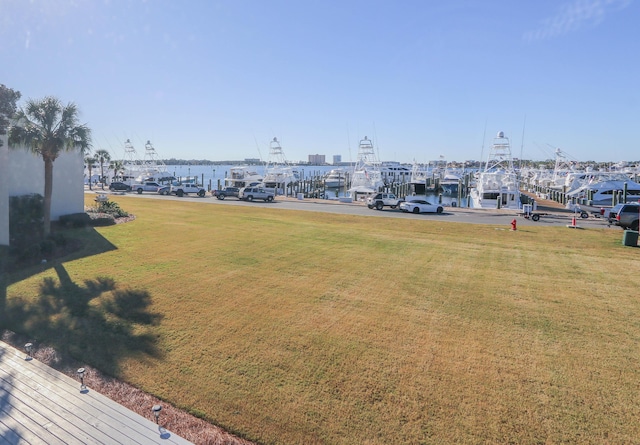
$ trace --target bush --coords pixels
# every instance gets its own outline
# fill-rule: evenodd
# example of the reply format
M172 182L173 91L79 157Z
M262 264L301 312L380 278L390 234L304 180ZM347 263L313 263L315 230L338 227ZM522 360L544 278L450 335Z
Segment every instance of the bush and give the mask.
M97 213L104 213L112 215L116 218L125 217L130 215L125 211L120 208L119 204L113 201L102 201L97 204L96 209Z
M43 208L44 198L38 194L29 194L31 195L14 196L10 197L9 206L9 219L10 245L17 249L25 248L31 244L42 240L43 236L44 206Z
M114 216L110 214L104 213L97 213L93 212L89 214L91 222L91 225L96 227L101 226L105 226L112 225L116 224Z

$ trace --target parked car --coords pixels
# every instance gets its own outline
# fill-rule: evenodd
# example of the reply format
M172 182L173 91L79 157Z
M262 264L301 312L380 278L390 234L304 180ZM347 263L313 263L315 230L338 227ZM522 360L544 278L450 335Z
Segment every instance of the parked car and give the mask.
M220 190L214 190L212 191L212 195L216 197L218 199L223 200L227 197L235 197L237 198L239 194L239 188L235 187L226 187Z
M399 206L400 210L404 212L421 213L436 213L440 214L443 213L443 205L433 204L425 200L414 200L412 201L405 201L400 203Z
M634 231L638 231L639 226L640 214L640 205L637 203L628 203L622 205L620 209L617 212L616 217L617 225L624 229L629 229Z
M245 187L240 189L238 197L241 200L252 201L255 199L260 199L266 202L270 202L274 200L275 192L273 189L271 189L260 187Z
M369 209L373 209L382 210L386 205L394 209L404 200L397 198L395 194L391 193L379 193L374 196L367 198L367 205Z
M162 187L159 183L155 182L146 182L138 184L134 184L130 187L134 190L139 194L143 193L144 192L156 192Z
M109 186L109 190L114 191L130 191L132 190L131 186L123 182L111 182Z
M207 191L202 187L192 183L185 183L183 184L175 185L171 185L170 192L172 194L174 194L179 197L190 194L195 194L200 197L204 197Z
M613 224L617 225L617 220L616 218L618 213L624 204L620 203L607 210L605 209L603 213L607 218L609 224Z
M165 186L162 186L162 187L158 189L157 193L161 195L169 195L171 191L171 186L169 185Z

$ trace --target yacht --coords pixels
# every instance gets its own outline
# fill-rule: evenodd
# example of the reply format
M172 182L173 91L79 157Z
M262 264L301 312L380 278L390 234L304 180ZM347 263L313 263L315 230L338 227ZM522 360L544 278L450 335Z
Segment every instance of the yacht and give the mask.
M254 166L242 165L240 166L230 167L228 175L224 180L225 187L235 187L239 188L256 185L263 181L263 175L259 174L257 170Z
M608 206L617 204L619 198L626 199L626 202L640 202L640 184L630 179L624 173L618 172L591 173L585 184L567 193L568 198L582 199L590 201L593 206Z
M270 143L269 156L265 169L265 174L262 181L265 187L275 189L277 194L284 194L288 187L295 185L300 181L300 174L298 170L293 167L287 160L278 139L275 136Z
M381 164L376 155L372 141L366 136L359 142L358 155L351 176L351 186L348 191L351 193L352 198L358 199L358 195L366 195L378 192L380 188L384 186L384 182L381 171Z
M346 180L346 170L342 168L337 168L329 171L324 177L324 182L325 188L333 189L338 188L344 187Z
M483 169L477 174L477 178L475 186L471 191L472 208L489 208L493 209L497 208L520 209L520 198L519 181L515 170L513 164L509 139L500 131L495 138L489 153L488 158Z
M141 160L133 145L128 138L124 145L125 153L122 165L122 169L121 173L117 179L122 179L122 181L128 184L148 182L170 183L176 179L173 175L169 173L166 165L160 158L154 147L148 139L145 145L145 153Z

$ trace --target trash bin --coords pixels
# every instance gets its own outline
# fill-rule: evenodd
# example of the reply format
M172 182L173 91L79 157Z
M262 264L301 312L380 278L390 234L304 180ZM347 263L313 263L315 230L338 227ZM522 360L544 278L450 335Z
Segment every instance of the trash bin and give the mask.
M625 246L631 246L636 247L637 245L639 231L625 230L623 234L623 238L622 243Z

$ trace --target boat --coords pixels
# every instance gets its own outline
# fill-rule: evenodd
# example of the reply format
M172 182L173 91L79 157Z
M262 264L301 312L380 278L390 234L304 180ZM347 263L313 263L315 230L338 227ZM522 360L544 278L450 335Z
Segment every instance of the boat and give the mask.
M138 156L137 152L129 139L126 139L124 146L125 152L122 166L121 175L114 179L120 180L130 185L136 183L150 182L169 183L176 179L173 175L169 173L165 164L159 157L155 149L148 139L145 145L145 153L142 159Z
M402 184L407 182L411 174L411 169L405 165L395 161L386 161L381 163L380 168L383 181L385 185Z
M409 194L415 196L426 196L427 190L427 186L428 180L431 176L427 167L414 161L411 171L410 175L409 184Z
M332 189L344 187L346 182L346 177L347 173L345 169L341 168L337 168L331 170L325 175L323 179L325 187Z
M353 199L358 199L358 195L366 195L376 193L385 185L381 171L381 163L376 156L372 141L366 136L359 142L358 155L351 176L351 184L348 191Z
M262 181L265 187L275 189L277 194L284 194L287 188L297 184L300 179L300 172L292 166L287 160L280 144L276 137L270 142L269 157L265 169L265 174Z
M509 139L500 131L495 137L486 162L483 169L478 173L475 186L471 191L470 196L473 208L496 208L519 209L521 204L518 175L514 168Z
M247 186L253 186L259 184L263 181L263 175L259 174L255 166L243 165L230 167L228 175L224 180L225 187L232 187L241 188Z
M624 199L628 202L640 202L640 184L628 178L625 173L617 172L599 172L591 174L585 184L567 193L567 197L571 199L591 201L591 205L598 206L609 206L614 205L619 202L619 199Z

